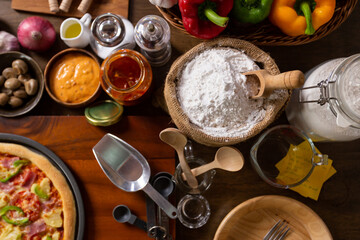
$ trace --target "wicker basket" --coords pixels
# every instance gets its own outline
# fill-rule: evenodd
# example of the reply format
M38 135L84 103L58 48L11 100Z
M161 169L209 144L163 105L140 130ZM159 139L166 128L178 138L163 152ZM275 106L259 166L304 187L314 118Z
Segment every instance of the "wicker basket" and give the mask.
M280 46L300 45L317 40L329 34L341 25L349 16L357 4L358 0L337 0L336 6L334 14L331 20L321 27L312 35L302 35L295 37L288 36L284 34L277 28L271 24L269 20L265 20L261 23L253 25L240 25L230 21L230 26L220 35L238 38L249 41L257 45ZM157 7L160 12L163 16L171 25L187 34L188 34L183 25L180 11L177 4L173 8L168 9ZM236 33L233 29L237 29Z

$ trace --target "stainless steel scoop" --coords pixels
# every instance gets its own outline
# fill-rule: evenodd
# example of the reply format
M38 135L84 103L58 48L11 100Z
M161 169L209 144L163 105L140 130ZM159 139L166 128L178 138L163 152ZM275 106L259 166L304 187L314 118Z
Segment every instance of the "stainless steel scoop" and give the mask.
M177 218L177 209L149 184L150 174L150 167L146 159L133 147L121 139L111 134L106 134L93 148L93 152L101 168L114 185L123 190L129 192L133 192L143 190L169 217L173 219Z

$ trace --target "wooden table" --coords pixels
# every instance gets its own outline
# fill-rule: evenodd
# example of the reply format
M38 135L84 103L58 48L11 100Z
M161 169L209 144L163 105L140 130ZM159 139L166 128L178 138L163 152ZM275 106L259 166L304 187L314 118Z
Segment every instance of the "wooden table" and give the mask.
M241 172L235 173L230 173L218 170L212 186L204 195L209 201L212 213L210 220L203 228L193 230L185 228L177 220L176 239L212 239L218 226L226 214L241 202L257 196L271 194L287 196L300 201L315 211L326 223L334 239L358 239L360 235L360 173L360 140L350 142L330 143L316 143L320 151L329 155L334 161L333 165L338 172L324 184L318 201L305 198L292 191L273 188L262 181L252 168L249 161L249 150L256 139L251 139L235 146L243 152L245 159L245 165ZM360 17L360 8L359 3L350 17L339 28L329 35L315 42L300 46L284 47L261 47L275 59L281 71L297 69L305 71L324 61L334 58L349 56L360 52L360 33L359 29ZM165 67L153 68L156 87L160 87L173 60L186 51L201 41L190 37L171 27L173 52L171 60ZM68 109L58 105L45 93L39 105L26 116L57 115L83 115L84 109ZM14 11L10 8L11 0L0 0L0 28L16 34L17 26L23 18L34 14ZM154 6L145 0L130 0L129 19L135 24L142 16L150 14L159 14ZM137 106L125 108L125 115L129 116L138 115L150 116L156 122L156 116L166 116L165 112L159 108L153 107L150 101ZM66 47L58 37L55 46L49 51L44 53L24 52L35 58L40 64L43 69L52 55ZM204 158L207 162L213 159L216 149L194 144L195 155ZM64 18L55 16L43 15L52 22L58 33L60 25ZM271 126L287 123L286 117L283 113ZM10 121L15 124L14 120L1 118L0 125L4 126ZM32 135L31 130L17 132L22 135ZM61 151L53 144L50 148L54 148L61 156ZM92 234L91 224L85 229ZM110 239L104 236L100 236L95 239ZM24 122L23 118L19 118L19 124ZM118 123L117 128L126 127ZM104 93L100 98L108 98ZM123 239L115 236L111 239ZM89 234L87 239L93 239ZM164 123L164 128L168 125ZM21 129L21 125L16 127Z

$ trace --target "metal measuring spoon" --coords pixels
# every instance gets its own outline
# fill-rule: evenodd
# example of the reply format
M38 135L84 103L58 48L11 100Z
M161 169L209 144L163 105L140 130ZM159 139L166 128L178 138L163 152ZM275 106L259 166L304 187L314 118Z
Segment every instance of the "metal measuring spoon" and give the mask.
M173 191L175 187L174 183L172 180L172 175L168 173L164 172L161 172L154 176L153 186L166 200ZM164 227L166 231L166 235L165 235L164 239L172 239L170 235L169 223L169 219L159 207L158 210L158 221L159 225Z
M113 216L115 220L121 223L126 223L126 222L135 226L147 232L147 223L140 219L136 216L132 214L129 208L125 205L117 205L113 210Z

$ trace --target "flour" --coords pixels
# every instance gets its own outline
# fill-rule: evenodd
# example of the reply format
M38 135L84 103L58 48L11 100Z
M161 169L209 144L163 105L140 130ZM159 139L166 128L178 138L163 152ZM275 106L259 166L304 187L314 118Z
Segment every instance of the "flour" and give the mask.
M189 118L191 122L199 127L206 133L215 137L234 137L250 130L252 126L261 121L265 117L266 111L263 105L265 100L261 99L254 100L249 98L251 89L247 89L245 82L247 77L240 73L260 69L247 55L240 51L229 48L216 49L206 50L198 55L186 65L178 77L177 88L177 97L184 112Z

